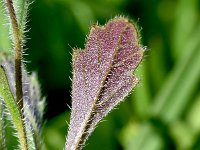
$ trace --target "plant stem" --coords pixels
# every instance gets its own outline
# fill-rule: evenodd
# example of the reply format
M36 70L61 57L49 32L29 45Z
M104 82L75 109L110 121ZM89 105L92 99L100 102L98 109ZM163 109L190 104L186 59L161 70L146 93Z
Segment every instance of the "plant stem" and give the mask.
M20 109L24 108L23 107L23 102L22 97L23 99L22 82L22 70L21 65L22 61L22 39L21 39L19 27L17 21L16 16L13 5L13 1L11 0L6 0L6 5L8 9L8 14L9 12L12 27L13 31L14 44L15 48L15 73L16 91L16 100Z
M19 131L19 140L21 147L22 150L28 150L28 142L26 133L25 124L23 121L24 116L22 112L23 108L23 100L22 81L22 42L22 38L20 32L19 26L17 20L17 19L13 5L13 1L11 0L6 0L6 5L10 19L13 32L13 38L15 53L15 79L16 87L15 85L16 91L16 102L19 110L19 114L21 121L21 126L19 126L20 122L16 123L16 126ZM13 117L13 121L14 120L17 118Z

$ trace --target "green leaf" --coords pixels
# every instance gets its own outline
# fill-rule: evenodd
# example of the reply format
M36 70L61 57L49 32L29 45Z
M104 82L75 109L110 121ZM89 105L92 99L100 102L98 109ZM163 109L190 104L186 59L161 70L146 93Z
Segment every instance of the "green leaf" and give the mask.
M19 140L19 146L21 150L27 150L27 139L23 121L22 117L22 113L21 112L18 108L16 101L15 101L13 96L10 90L7 78L5 74L5 72L2 66L0 68L0 94L2 97L10 114L12 121L12 122L16 129L17 136Z
M182 51L183 45L183 43L187 43L188 41L188 37L193 36L193 34L196 24L199 19L199 14L198 5L199 1L197 0L189 0L191 1L185 0L180 0L178 3L177 8L175 14L176 14L175 18L174 33L173 39L174 51L172 51L175 58L177 58L182 57L180 56L186 52L187 51ZM189 19L189 23L188 21Z
M184 109L191 97L192 91L196 89L200 75L200 66L199 68L200 60L200 55L199 42L200 42L199 38L200 28L197 28L197 29L194 35L191 39L189 39L187 43L182 50L186 52L184 54L176 64L168 78L165 84L158 94L151 108L151 112L153 116L157 116L161 117L164 121L169 122L173 121L179 117L182 113Z

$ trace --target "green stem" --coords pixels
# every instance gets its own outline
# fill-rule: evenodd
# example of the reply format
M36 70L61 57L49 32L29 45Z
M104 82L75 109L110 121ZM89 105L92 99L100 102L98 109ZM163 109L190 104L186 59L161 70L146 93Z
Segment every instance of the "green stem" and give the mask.
M10 18L13 31L14 44L15 48L15 73L16 91L16 97L17 103L20 109L24 108L23 107L23 102L22 97L23 99L22 82L22 70L21 66L22 54L22 40L20 34L20 30L17 21L16 16L13 5L13 1L11 0L6 0L6 5L8 9L8 11Z
M18 24L17 19L13 5L13 1L11 0L6 0L6 5L10 19L13 32L13 38L15 53L15 79L16 87L15 85L16 91L16 100L14 104L12 106L9 102L14 99L12 93L10 97L5 97L4 100L7 101L7 107L10 107L9 112L11 113L12 119L16 127L19 134L19 140L20 146L22 150L28 150L28 142L26 133L25 124L23 121L24 117L22 112L23 106L23 100L22 81L22 38L20 33L20 29ZM8 83L6 76L4 78L3 75L2 75L4 70L3 70L1 66L1 74L3 79L6 84L6 82ZM8 90L10 90L9 88L9 84L8 86ZM9 93L10 91L6 92ZM14 110L11 109L16 109Z

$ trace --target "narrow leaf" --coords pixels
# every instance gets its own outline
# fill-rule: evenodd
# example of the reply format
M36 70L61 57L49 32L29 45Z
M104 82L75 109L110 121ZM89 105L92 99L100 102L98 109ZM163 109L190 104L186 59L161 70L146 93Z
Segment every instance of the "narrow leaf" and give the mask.
M24 96L23 94L24 106L24 114L26 122L27 128L28 126L31 130L35 146L35 149L41 149L42 143L41 132L43 115L44 107L44 100L46 99L42 98L42 97L40 93L40 88L38 82L37 77L35 73L34 73L29 76L27 76L23 75L27 78L25 79L23 79L23 90Z
M141 62L144 50L142 48L139 44L137 31L134 25L125 18L119 17L110 21L103 27L95 25L91 29L87 42L85 50L74 50L73 59L72 106L72 111L69 129L66 146L66 150L70 150L81 149L83 145L97 124L103 117L126 97L136 85L140 79L131 74Z
M11 118L15 127L16 127L17 134L19 139L20 149L22 150L26 150L27 148L27 142L25 130L23 125L23 121L21 112L18 108L16 101L15 101L13 96L10 90L7 78L5 74L5 72L2 66L0 68L0 94L2 97L11 116Z
M24 106L23 111L26 129L29 144L28 144L30 148L35 147L36 149L40 149L42 144L41 135L42 120L43 116L44 106L44 97L43 99L40 93L40 88L37 77L36 73L32 73L31 75L27 75L27 74L24 68L22 72L22 77L23 97L23 104ZM5 55L4 54L4 58L1 62L1 64L3 64L5 72L6 75L8 80L9 86L14 97L15 98L16 98L15 81L15 72L14 61L12 61L12 57Z

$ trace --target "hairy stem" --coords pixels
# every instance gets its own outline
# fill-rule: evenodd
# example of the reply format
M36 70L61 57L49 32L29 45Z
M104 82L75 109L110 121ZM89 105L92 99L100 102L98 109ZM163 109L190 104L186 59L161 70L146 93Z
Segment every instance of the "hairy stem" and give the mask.
M17 122L16 120L16 127L19 133L19 140L21 148L21 149L26 150L28 150L28 142L26 133L25 126L24 122L22 121L24 117L22 112L23 106L23 100L22 81L22 66L21 68L22 62L22 39L19 26L17 20L12 0L6 0L6 6L8 10L8 14L10 18L11 25L13 34L13 40L15 52L15 80L16 86L15 84L16 92L16 101L19 112L18 113L18 119L22 120ZM17 118L13 117L13 121L15 122L14 120ZM20 127L19 125L20 123Z
M11 0L6 0L6 5L8 9L8 12L10 17L13 33L14 42L15 50L15 73L16 91L16 98L19 108L22 109L23 107L23 102L22 97L23 99L22 82L22 70L21 65L22 61L22 41L19 28L17 21L16 16L13 5L13 1Z

